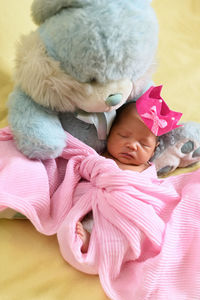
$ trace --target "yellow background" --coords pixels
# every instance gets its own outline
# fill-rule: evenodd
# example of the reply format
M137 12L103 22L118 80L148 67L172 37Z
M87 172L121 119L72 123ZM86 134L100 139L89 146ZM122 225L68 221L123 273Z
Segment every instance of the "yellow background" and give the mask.
M5 220L0 220L0 300L55 300L59 299L66 300L103 300L107 299L101 287L97 276L88 276L73 269L61 257L55 236L51 237L44 236L38 233L28 221L17 220L13 221ZM158 68L154 77L155 83L164 85L162 96L168 102L172 109L184 112L183 121L193 120L199 122L200 118L199 114L200 106L200 0L153 0L152 4L157 14L160 26L158 56L157 54ZM21 34L26 34L35 28L30 17L30 10L31 0L0 0L0 119L0 127L6 126L6 102L8 94L12 89L12 78L15 44Z

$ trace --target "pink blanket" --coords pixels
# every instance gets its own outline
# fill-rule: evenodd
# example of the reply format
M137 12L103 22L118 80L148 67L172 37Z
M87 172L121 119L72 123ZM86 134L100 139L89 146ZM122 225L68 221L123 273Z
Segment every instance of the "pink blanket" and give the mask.
M109 298L116 300L167 300L200 299L200 261L199 257L200 241L200 170L193 173L189 173L165 179L157 179L155 170L153 166L141 173L120 170L114 161L99 156L94 150L67 134L67 146L60 158L43 161L35 160L29 160L16 150L9 128L0 131L0 211L8 207L16 210L27 216L39 232L48 235L57 234L62 255L72 265L82 271L93 274L98 273L103 287ZM89 248L86 254L81 253L81 240L75 233L76 222L81 219L92 209L94 222Z

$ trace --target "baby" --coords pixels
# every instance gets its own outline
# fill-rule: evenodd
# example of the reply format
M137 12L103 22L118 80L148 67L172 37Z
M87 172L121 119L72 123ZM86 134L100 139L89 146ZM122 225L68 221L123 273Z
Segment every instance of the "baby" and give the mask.
M102 155L107 158L114 160L121 170L130 170L138 172L142 172L150 166L150 162L149 161L153 155L158 144L158 136L178 126L176 124L182 114L171 111L160 96L161 87L151 87L144 95L135 102L130 102L126 104L120 109L118 110L117 115L112 125L107 142L107 149ZM83 244L81 250L83 253L87 252L90 238L90 234L83 226L81 222L78 222L76 228L76 232L82 240ZM162 119L158 116L157 111L160 108ZM152 97L154 101L151 103Z
M105 157L112 159L116 162L120 169L125 170L131 170L141 172L150 166L149 161L152 156L153 156L155 149L158 144L158 139L144 123L141 118L137 112L136 107L136 103L131 102L127 104L119 111L110 131L107 142L107 148L106 152L102 154Z

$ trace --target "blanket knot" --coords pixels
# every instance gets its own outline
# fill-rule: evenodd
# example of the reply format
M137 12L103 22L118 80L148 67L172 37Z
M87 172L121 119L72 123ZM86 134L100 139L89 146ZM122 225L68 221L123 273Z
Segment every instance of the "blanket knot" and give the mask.
M114 162L112 160L108 159L105 158L95 154L94 155L90 155L84 158L81 162L79 168L79 170L81 177L89 181L94 186L98 188L106 188L109 183L111 176L114 176L118 169Z

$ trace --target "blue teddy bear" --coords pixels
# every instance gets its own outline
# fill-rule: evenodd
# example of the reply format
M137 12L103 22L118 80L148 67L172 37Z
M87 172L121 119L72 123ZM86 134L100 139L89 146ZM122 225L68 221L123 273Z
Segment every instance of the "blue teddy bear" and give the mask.
M27 36L22 37L17 49L15 72L15 88L10 96L9 107L9 122L15 137L17 147L26 155L31 158L47 159L58 156L62 151L67 142L64 129L94 148L99 152L105 147L105 140L117 108L127 101L129 96L137 97L149 87L153 69L158 36L158 26L154 11L147 0L56 0L52 1L44 0L35 0L32 5L32 16L35 23L39 25L38 29Z
M65 130L100 152L105 148L106 139L115 114L116 109L130 99L136 99L152 85L152 75L155 69L155 56L158 40L158 25L156 17L149 0L34 0L31 9L34 22L38 25L38 29L27 36L22 37L17 48L15 72L15 87L9 98L9 111L8 118L10 126L13 132L18 149L30 158L43 159L55 158L60 155L67 143Z

